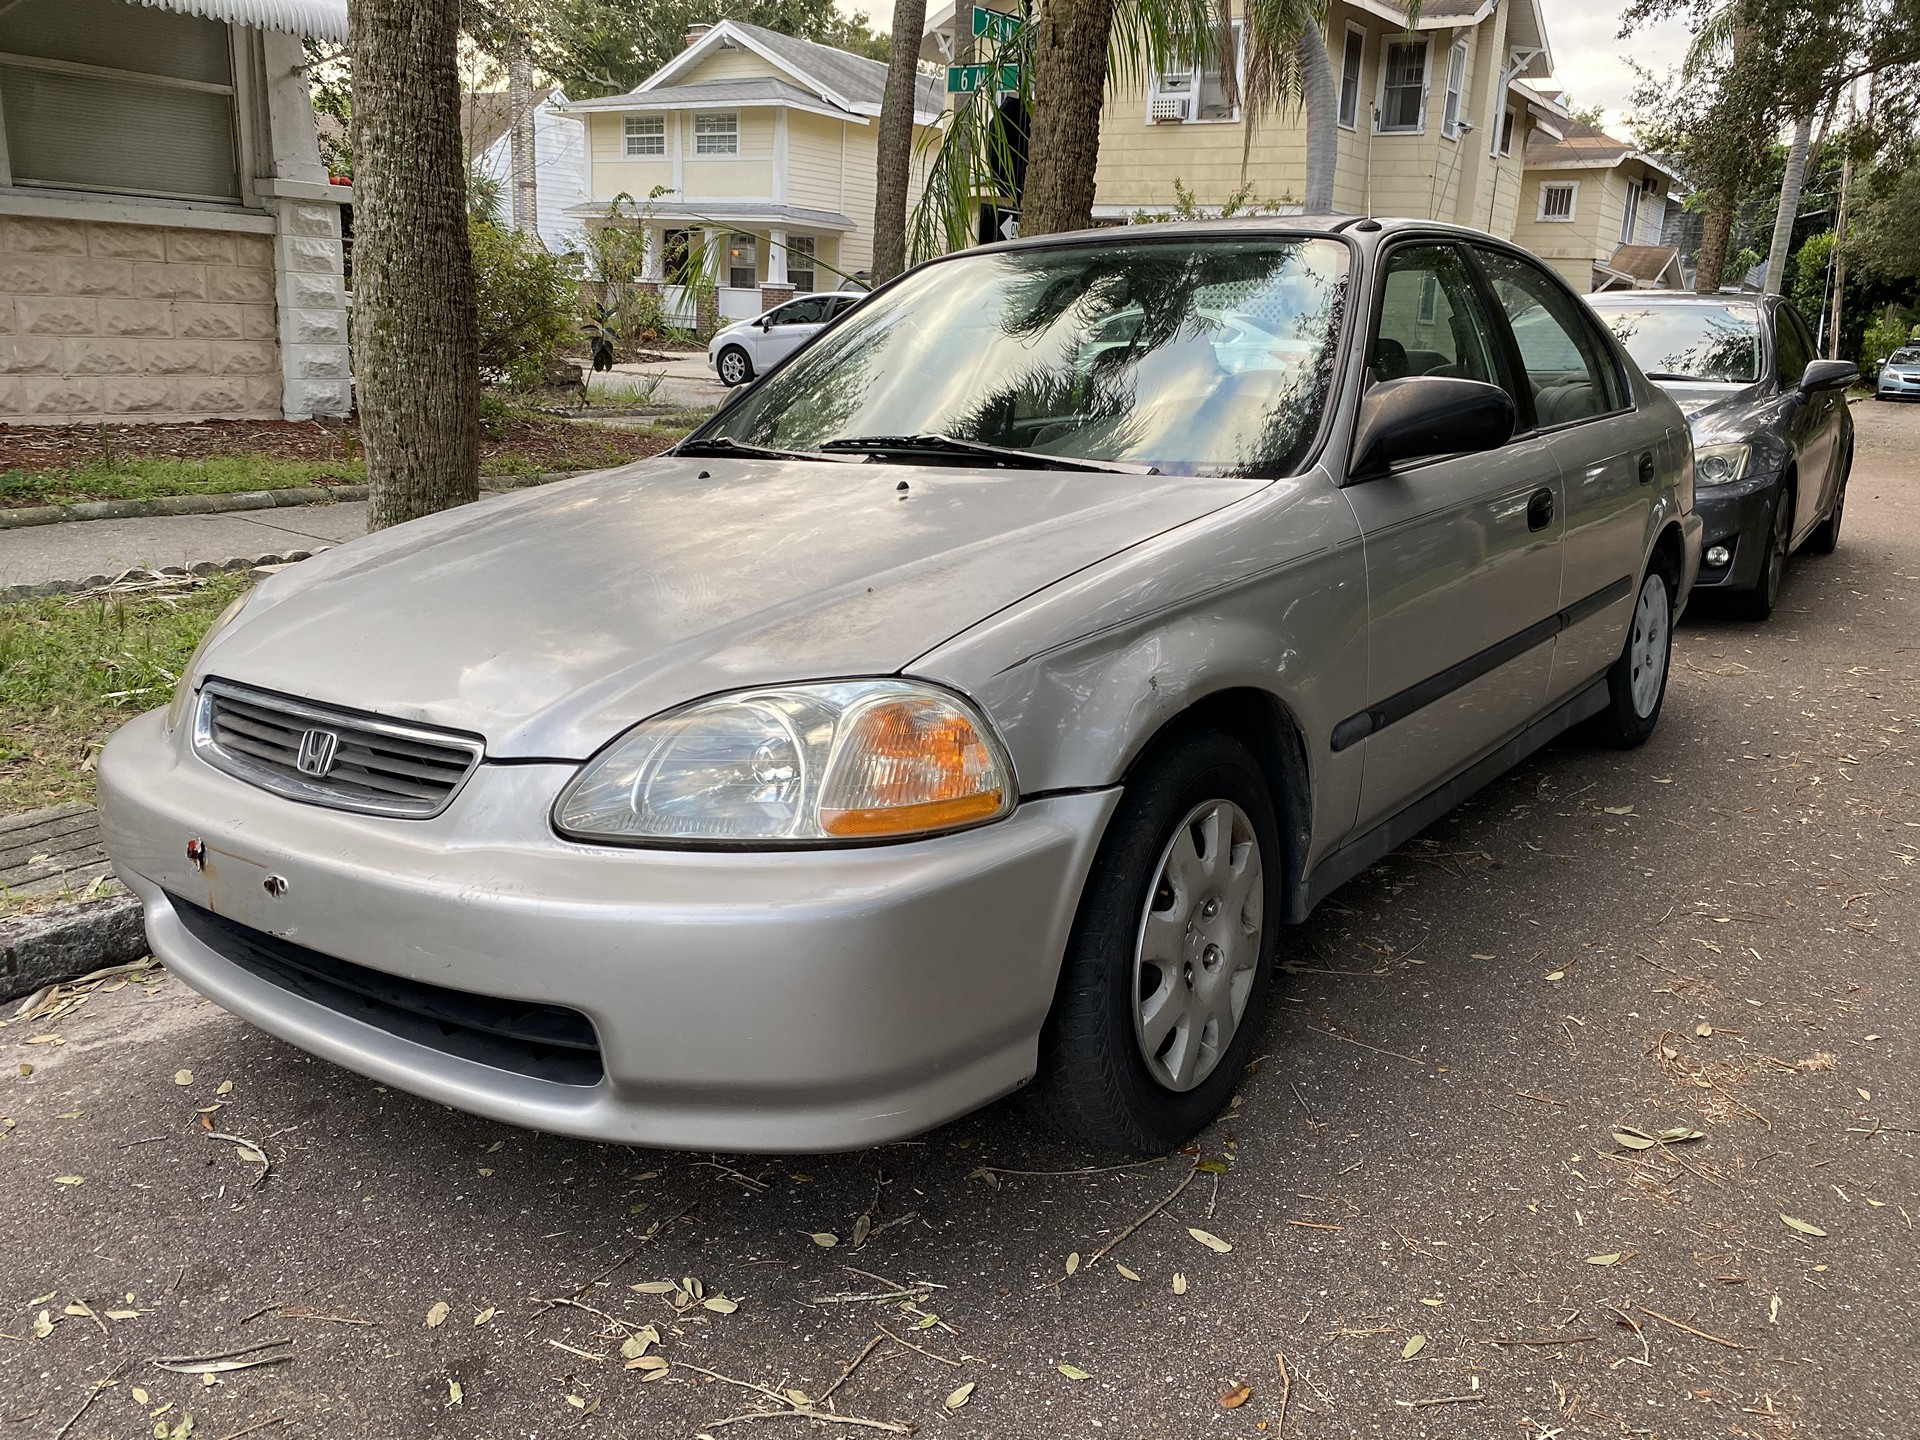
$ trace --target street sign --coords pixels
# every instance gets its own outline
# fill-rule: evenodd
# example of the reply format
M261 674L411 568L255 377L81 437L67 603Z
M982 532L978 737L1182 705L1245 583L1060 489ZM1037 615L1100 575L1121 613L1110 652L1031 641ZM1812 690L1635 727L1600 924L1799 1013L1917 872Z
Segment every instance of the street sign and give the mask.
M986 64L948 66L946 92L966 94L982 90L994 84L993 77L995 67ZM1010 63L999 66L997 88L1001 90L1018 90L1020 83L1020 67Z
M976 37L983 37L1002 43L1012 40L1023 27L1024 21L1018 16L976 5L972 9L972 34Z
M1013 240L1019 238L1019 220L1017 216L1010 216L1001 223L999 228L1001 235L1008 240Z

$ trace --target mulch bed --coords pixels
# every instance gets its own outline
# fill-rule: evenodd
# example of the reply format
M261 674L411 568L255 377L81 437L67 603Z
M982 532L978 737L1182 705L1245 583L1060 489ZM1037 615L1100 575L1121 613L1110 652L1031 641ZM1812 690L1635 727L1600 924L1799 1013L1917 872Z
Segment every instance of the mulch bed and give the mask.
M227 420L169 424L46 426L0 425L0 471L62 471L101 462L111 455L116 461L138 457L197 459L244 455L319 462L356 460L364 453L356 420L317 419L309 421ZM481 464L511 457L536 470L581 468L619 463L655 455L669 442L656 435L621 427L581 425L553 419L517 416L482 420Z

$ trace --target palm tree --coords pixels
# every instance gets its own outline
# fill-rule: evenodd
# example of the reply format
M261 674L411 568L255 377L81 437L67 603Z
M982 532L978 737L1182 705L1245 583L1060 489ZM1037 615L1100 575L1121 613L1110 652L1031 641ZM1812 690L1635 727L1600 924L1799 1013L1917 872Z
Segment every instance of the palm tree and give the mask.
M926 0L896 0L893 17L891 56L878 127L872 280L876 285L892 278L905 267L907 204L919 83L918 60L923 37ZM956 28L960 12L956 6Z
M1327 0L1246 0L1246 71L1243 100L1244 126L1243 178L1250 153L1255 128L1263 112L1279 109L1289 101L1299 101L1305 121L1306 163L1304 210L1307 214L1331 214L1337 152L1337 86L1322 32L1328 12ZM1409 14L1409 25L1417 18L1417 8Z

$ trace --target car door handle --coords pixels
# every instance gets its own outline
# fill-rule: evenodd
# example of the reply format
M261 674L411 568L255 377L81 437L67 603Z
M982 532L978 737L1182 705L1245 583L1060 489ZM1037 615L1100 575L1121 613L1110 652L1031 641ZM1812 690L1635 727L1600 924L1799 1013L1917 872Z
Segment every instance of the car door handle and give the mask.
M1539 531L1546 528L1552 522L1554 510L1554 501L1553 492L1547 488L1541 488L1530 495L1527 507L1527 517L1529 531Z
M1652 484L1656 477L1656 467L1652 452L1643 452L1638 458L1638 479L1641 484Z

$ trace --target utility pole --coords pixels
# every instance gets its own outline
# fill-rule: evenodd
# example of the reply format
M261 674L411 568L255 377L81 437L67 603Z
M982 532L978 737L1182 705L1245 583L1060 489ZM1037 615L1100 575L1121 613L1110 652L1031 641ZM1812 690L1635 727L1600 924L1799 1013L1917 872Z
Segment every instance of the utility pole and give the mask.
M531 62L524 44L516 44L509 58L510 172L510 203L512 227L533 239L538 240L535 121Z

